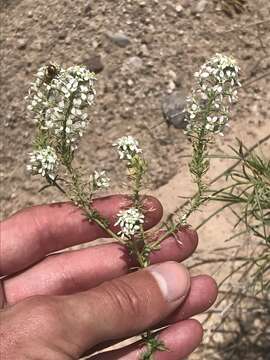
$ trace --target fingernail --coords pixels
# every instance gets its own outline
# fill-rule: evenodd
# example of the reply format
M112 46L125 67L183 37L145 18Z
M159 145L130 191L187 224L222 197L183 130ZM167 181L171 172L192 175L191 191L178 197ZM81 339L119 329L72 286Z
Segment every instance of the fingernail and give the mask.
M151 266L147 270L151 272L157 282L162 293L165 298L168 302L172 302L178 300L180 300L187 295L190 285L190 277L188 272L186 268L182 265L176 262L167 262Z

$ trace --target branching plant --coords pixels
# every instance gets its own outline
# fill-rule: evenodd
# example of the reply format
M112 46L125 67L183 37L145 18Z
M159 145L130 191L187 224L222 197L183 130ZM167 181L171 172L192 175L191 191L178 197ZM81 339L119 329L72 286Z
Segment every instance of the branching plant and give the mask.
M218 359L220 354L222 359L238 359L240 355L248 359L262 358L269 353L269 328L270 274L270 159L257 151L248 149L238 140L238 148L232 148L234 158L237 159L237 167L223 173L223 177L229 184L217 190L208 191L215 195L210 199L222 205L198 225L197 229L207 225L210 220L227 208L231 211L232 216L235 220L234 233L226 239L224 243L235 240L233 246L214 250L196 259L191 267L195 268L210 264L217 270L227 264L227 273L219 284L219 290L220 296L213 310L209 312L205 321L209 330L208 342L204 346L204 356L210 359ZM222 334L222 344L215 341L215 334ZM269 141L270 134L258 143ZM254 326L255 322L259 325L254 333ZM215 353L212 351L215 346Z
M224 55L217 54L206 62L195 75L195 85L191 95L187 100L187 106L185 111L187 124L186 135L191 139L193 151L189 169L198 190L196 194L182 211L170 215L162 225L163 232L159 231L155 241L149 242L150 236L143 228L145 213L142 201L141 191L144 187L143 180L148 167L138 141L129 135L119 139L112 145L117 149L120 160L126 164L127 177L131 186L130 203L127 208L119 212L117 222L113 225L93 208L93 200L97 193L108 188L110 181L104 170L97 170L85 180L79 169L74 166L74 159L80 138L83 134L88 123L87 108L93 104L95 93L94 84L96 80L95 75L82 66L76 66L65 69L53 64L43 67L38 71L36 79L30 89L27 99L29 103L28 107L34 114L37 130L33 152L30 153L30 163L27 168L34 174L43 176L47 183L44 187L55 187L64 194L80 209L89 222L94 222L107 232L109 236L128 248L130 255L136 259L139 267L143 268L149 266L149 257L152 252L158 250L163 240L170 234L176 235L177 231L188 224L188 220L191 214L208 201L216 196L218 192L214 193L210 192L204 178L210 166L208 148L208 144L215 142L215 135L223 135L223 129L228 126L230 106L236 99L237 89L240 85L238 78L239 69L234 60ZM152 359L155 351L166 351L165 345L149 330L142 337L143 341L146 346L146 351L142 352L141 359L145 360ZM257 210L248 208L247 217L252 210L259 218L261 209ZM114 232L111 225L117 226L120 231ZM219 200L226 194L221 193Z

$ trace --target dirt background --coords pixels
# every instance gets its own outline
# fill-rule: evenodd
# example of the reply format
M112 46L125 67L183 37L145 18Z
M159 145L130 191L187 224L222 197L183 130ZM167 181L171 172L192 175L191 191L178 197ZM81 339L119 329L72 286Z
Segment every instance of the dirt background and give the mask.
M149 162L149 171L146 192L154 194L160 198L164 205L166 214L183 201L178 197L192 194L193 186L187 171L187 159L180 156L190 153L190 145L186 140L182 130L167 126L162 109L170 100L170 96L178 96L180 105L191 90L193 74L204 61L217 52L228 54L236 58L241 68L241 78L243 85L239 95L239 103L234 107L230 129L226 132L224 137L217 140L213 153L229 153L228 145L235 145L235 137L240 138L249 147L270 133L269 111L270 107L270 2L266 0L248 1L244 12L230 17L223 12L218 1L166 0L87 1L55 0L3 0L2 5L1 48L1 196L1 219L24 207L34 204L61 200L61 196L54 191L47 190L37 195L41 180L30 178L26 170L27 154L31 149L34 127L32 120L25 110L26 105L24 99L34 75L39 67L50 62L55 62L65 66L84 64L96 72L98 80L96 84L97 96L96 103L88 113L92 121L81 143L78 162L83 169L104 169L109 172L114 184L114 189L121 190L123 170L111 145L118 137L128 134L137 136ZM233 226L230 214L225 212L222 217L215 219L207 229L202 228L200 232L201 241L198 252L205 252L223 244ZM231 162L227 160L214 160L209 179L223 171ZM197 224L213 210L210 206L194 217L193 224ZM262 144L261 150L269 156L270 142ZM218 280L221 275L210 269ZM196 359L196 354L189 358Z

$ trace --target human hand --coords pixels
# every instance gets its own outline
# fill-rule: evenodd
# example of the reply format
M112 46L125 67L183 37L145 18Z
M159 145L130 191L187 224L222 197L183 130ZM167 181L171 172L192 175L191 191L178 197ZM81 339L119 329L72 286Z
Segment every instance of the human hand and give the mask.
M170 350L154 354L156 360L182 360L198 346L202 338L202 327L196 320L186 320L194 315L204 311L215 301L217 292L214 280L205 275L190 278L187 270L175 261L181 261L190 256L197 246L197 234L189 228L178 233L182 246L171 236L162 243L161 250L151 254L151 268L128 273L128 269L133 265L125 247L115 243L99 245L74 251L67 251L50 254L68 247L107 236L102 229L86 220L79 209L70 203L62 203L35 207L24 210L2 222L1 227L1 256L0 273L2 277L1 344L1 359L28 360L32 359L61 360L77 359L84 354L90 354L117 341L140 333L148 328L158 328L165 325L171 325L158 333L160 338ZM94 207L113 224L120 209L128 205L128 197L116 195L95 200ZM91 359L100 360L125 359L132 360L138 359L143 347L137 343L121 349L95 355ZM150 228L160 221L162 214L162 208L158 200L148 197L143 200L146 211L145 228Z

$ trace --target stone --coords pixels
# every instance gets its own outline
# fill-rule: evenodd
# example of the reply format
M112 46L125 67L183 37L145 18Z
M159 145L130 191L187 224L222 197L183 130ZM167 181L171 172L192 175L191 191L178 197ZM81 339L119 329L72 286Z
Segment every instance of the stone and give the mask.
M98 41L94 40L92 42L92 46L94 49L98 48L100 44L99 43Z
M59 31L58 34L58 38L61 40L65 40L68 34L67 30L61 30L63 31Z
M146 44L150 44L153 43L153 38L152 34L145 34L142 40L142 42Z
M84 10L85 15L89 16L90 15L91 15L92 8L92 4L88 1L85 5Z
M171 93L175 90L176 86L173 80L170 80L168 84L168 91L167 89L168 93Z
M131 57L127 58L122 67L122 69L121 67L122 72L126 72L133 73L138 71L142 69L143 65L143 62L141 58L136 56Z
M172 126L176 128L177 129L185 129L186 127L186 122L184 121L185 117L185 113L183 111L186 105L186 98L183 92L181 91L174 91L174 92L164 97L164 98L161 105L163 115L168 127Z
M130 40L128 36L121 32L120 32L112 34L110 33L107 34L111 41L117 45L118 46L123 48L129 45L130 44Z
M147 44L142 44L140 48L140 51L143 56L149 56L149 51L146 45Z
M192 0L181 0L181 4L183 8L187 8L191 6L192 2Z
M134 83L132 79L128 79L127 82L127 83L129 87L133 86Z
M176 4L175 7L175 9L178 14L182 12L183 10L183 6L180 4Z
M205 10L207 4L207 0L199 0L197 4L194 4L194 6L192 10L193 15L194 14L201 13Z
M83 60L85 61L81 62L86 65L90 71L92 71L96 73L100 73L104 68L104 64L103 64L101 56L98 54L92 54L94 55L90 55L89 58Z
M26 49L27 45L27 40L25 39L18 39L17 44L18 44L18 48L19 50L23 50Z

